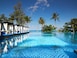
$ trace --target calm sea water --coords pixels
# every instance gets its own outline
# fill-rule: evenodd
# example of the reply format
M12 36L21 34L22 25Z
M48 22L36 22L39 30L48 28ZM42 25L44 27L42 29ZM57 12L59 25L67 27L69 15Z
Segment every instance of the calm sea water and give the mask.
M60 33L56 32L48 33L43 33L39 31L31 31L29 32L31 33L18 36L14 36L9 38L5 38L7 39L1 41L0 44L0 57L4 58L8 58L6 57L11 58L77 58L77 54L74 53L74 49L77 49L77 32L76 34L68 33L62 33L58 32Z

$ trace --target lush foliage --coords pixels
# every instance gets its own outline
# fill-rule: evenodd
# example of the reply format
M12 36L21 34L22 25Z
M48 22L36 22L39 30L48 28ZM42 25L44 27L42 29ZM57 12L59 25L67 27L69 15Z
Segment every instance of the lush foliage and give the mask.
M10 19L13 19L11 20L16 21L16 23L20 25L24 25L25 23L24 17L25 15L22 9L21 4L22 3L18 3L18 4L14 6L14 12L9 16L11 16Z
M26 23L30 23L31 21L31 17L27 16L24 17L24 18L26 22Z
M5 17L5 15L4 14L0 15L0 22L9 22L15 24L22 25L23 27L26 23L27 24L31 22L31 17L25 15L21 6L21 3L17 3L14 7L14 11L11 13L9 18Z
M72 31L75 32L77 31L77 18L73 18L73 20L72 18L70 22L65 23L63 31L66 32ZM70 25L70 26L69 27L69 25Z
M51 32L56 29L54 26L50 25L45 25L42 27L42 31L45 32Z
M43 26L45 23L44 19L41 17L40 16L39 23L40 24Z
M51 17L51 20L52 18L55 22L55 27L56 25L56 21L59 20L59 15L58 14L54 12Z
M42 32L46 32L50 33L57 28L51 25L46 25L44 19L41 17L40 16L39 23L40 24L42 25Z
M55 19L53 20L55 21L59 20L59 15L57 13L53 13L51 19Z
M4 22L8 21L6 16L3 14L1 15L0 16L0 22Z

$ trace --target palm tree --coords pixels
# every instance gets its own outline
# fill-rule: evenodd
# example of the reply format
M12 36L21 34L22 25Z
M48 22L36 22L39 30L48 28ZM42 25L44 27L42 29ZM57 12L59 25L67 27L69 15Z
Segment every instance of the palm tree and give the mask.
M2 14L0 17L0 22L2 23L1 27L1 31L3 28L5 30L3 23L9 21L6 19L8 18L4 16L6 15Z
M73 18L72 20L71 18L71 24L73 31L73 33L75 33L76 27L75 25L77 25L77 18Z
M7 20L11 23L14 23L14 15L10 15L10 18L7 18L10 20Z
M7 20L7 16L6 18L4 14L3 13L0 17L0 21L2 22L6 22Z
M18 4L14 6L14 11L11 15L11 18L9 19L13 19L12 20L17 22L17 24L22 25L24 25L25 24L24 19L25 14L24 13L21 6L21 3L18 3Z
M31 17L27 16L25 16L24 19L26 24L30 23L31 21Z
M56 25L56 21L59 20L59 15L57 13L53 13L51 19L53 19L55 22L55 27Z
M39 23L39 24L43 25L41 26L43 27L45 23L44 19L41 17L40 16Z

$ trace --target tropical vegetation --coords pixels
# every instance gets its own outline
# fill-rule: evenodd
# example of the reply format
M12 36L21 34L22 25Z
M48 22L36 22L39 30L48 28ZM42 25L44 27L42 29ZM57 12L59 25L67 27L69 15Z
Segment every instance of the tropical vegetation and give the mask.
M41 26L43 27L45 23L44 19L41 17L40 16L39 23L39 24L43 25Z
M1 14L0 17L0 22L3 22L8 21L7 17L3 14Z
M22 7L21 3L19 3L14 6L14 11L11 13L9 18L7 17L3 14L0 15L0 21L1 23L5 22L9 22L15 24L22 25L22 26L26 25L32 21L30 16L27 16L24 12L22 8ZM51 31L56 30L56 21L59 20L59 16L58 13L54 12L51 17L51 20L52 18L55 22L55 26L51 25L52 24L48 25L47 25L43 17L40 17L38 22L39 22L40 25L41 23L42 28L41 28L43 32L53 32ZM69 31L76 32L77 30L77 18L73 18L73 20L72 18L70 22L66 22L62 29L58 30L60 31L65 32L71 32Z
M55 27L51 25L46 25L44 19L41 17L40 16L39 23L40 24L42 25L42 31L45 32L53 32L51 31L56 30L56 21L59 20L59 15L57 13L53 13L51 19L53 19L55 22Z
M71 31L75 33L77 30L77 18L73 18L73 19L70 20L72 21L65 23L63 31L64 29L64 32L67 32Z
M45 32L51 32L55 30L56 28L54 26L50 25L45 25L42 27L42 31Z
M23 11L22 6L21 8L21 3L19 3L15 5L14 8L14 12L11 13L9 18L7 18L4 14L0 15L0 22L9 22L15 24L22 25L23 27L26 23L27 24L31 22L31 17L30 17L26 15L25 14Z
M50 25L46 25L44 19L41 17L40 16L39 23L40 24L42 25L42 30L40 31L45 32L51 32L56 29L54 26Z
M32 21L31 18L32 17L26 16L24 17L25 21L26 25L27 24L31 22Z
M55 12L54 12L51 17L51 20L52 18L55 22L55 28L56 26L56 21L59 20L59 15Z

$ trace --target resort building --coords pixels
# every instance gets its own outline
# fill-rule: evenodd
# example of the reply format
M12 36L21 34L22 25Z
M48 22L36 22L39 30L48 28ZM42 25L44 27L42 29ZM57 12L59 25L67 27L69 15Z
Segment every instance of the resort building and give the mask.
M64 27L65 29L66 30L73 32L77 32L77 19L73 19L69 22L64 24L66 25Z
M15 24L8 22L4 22L2 23L1 21L0 26L0 35L4 35L5 33L5 35L12 34L24 33L29 31L28 28L28 27Z

